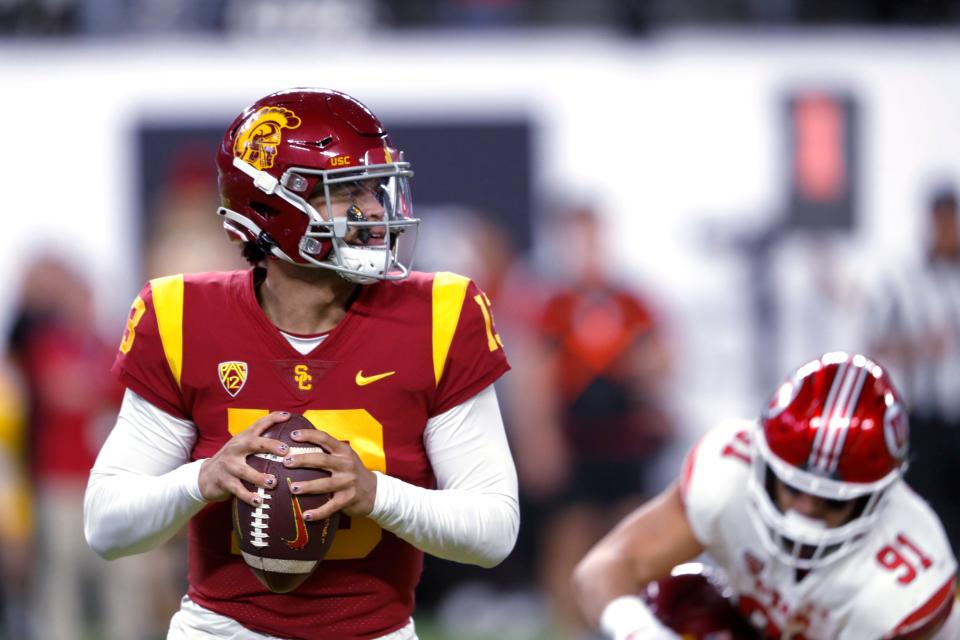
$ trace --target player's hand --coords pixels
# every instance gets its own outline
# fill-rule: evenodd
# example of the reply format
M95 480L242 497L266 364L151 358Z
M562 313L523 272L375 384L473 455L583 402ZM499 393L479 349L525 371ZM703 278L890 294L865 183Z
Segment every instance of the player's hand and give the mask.
M331 499L319 508L304 512L304 519L316 521L326 518L341 509L348 516L366 516L372 511L376 494L377 481L375 475L363 465L355 451L347 444L318 429L302 429L291 433L291 438L296 441L321 446L327 453L307 453L289 456L283 463L289 468L303 467L325 469L331 473L329 477L295 483L290 488L296 494L308 494L331 493Z
M235 496L244 502L254 507L260 506L261 498L255 493L247 490L242 481L245 480L257 487L272 489L275 485L276 479L273 475L260 473L247 464L246 459L248 455L255 453L271 453L285 457L288 453L287 445L277 440L262 437L262 433L275 424L285 422L291 415L286 412L273 412L253 423L250 427L233 437L213 456L202 463L199 476L199 486L202 497L209 501L223 501Z

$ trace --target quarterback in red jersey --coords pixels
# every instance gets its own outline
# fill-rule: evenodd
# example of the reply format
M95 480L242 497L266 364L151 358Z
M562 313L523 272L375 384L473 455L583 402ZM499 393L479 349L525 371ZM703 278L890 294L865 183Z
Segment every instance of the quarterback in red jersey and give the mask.
M862 354L830 353L797 369L776 391L759 421L728 420L706 434L688 456L681 480L623 521L583 559L575 575L582 611L613 639L662 640L681 637L637 595L641 588L668 575L672 567L705 552L717 563L740 613L762 637L801 640L951 640L960 637L960 611L954 604L957 564L936 513L901 480L908 456L909 430L903 406L886 372Z
M85 533L92 547L108 559L139 552L163 542L189 520L189 590L170 626L169 638L416 638L411 615L424 552L455 561L493 567L511 551L519 525L516 479L492 383L509 368L492 320L489 299L468 279L453 273L415 273L399 258L399 235L415 233L420 221L412 217L407 182L412 173L377 118L363 105L347 95L330 90L296 89L269 95L247 108L228 128L217 158L224 227L244 245L244 255L256 266L248 271L167 276L150 281L135 299L113 370L128 389L117 422L92 471L85 502ZM325 561L303 585L286 595L267 591L243 562L232 538L229 502L234 496L255 506L262 498L244 487L242 480L268 492L277 480L246 465L246 456L260 452L282 456L286 465L326 469L332 475L291 487L295 493L332 493L330 502L302 515L308 523L341 511L339 529ZM297 453L260 434L292 413L302 413L316 428L294 437L330 453Z

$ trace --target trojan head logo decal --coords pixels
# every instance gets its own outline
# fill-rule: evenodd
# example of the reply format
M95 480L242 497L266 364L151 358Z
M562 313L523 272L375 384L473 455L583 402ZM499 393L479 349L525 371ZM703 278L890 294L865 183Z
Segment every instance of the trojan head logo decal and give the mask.
M245 384L247 378L248 370L247 363L238 361L219 362L218 369L219 378L225 390L233 397L236 397Z
M280 107L263 107L249 116L238 130L234 145L234 155L260 170L273 167L277 151L277 145L282 141L282 129L295 129L300 126L301 120L293 111Z

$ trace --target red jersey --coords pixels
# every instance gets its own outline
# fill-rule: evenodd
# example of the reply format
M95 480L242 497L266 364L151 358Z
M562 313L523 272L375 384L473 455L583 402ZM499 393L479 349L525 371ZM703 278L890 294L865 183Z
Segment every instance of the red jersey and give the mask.
M413 273L407 280L364 285L343 319L314 350L304 356L294 349L264 314L254 294L255 270L165 277L150 281L134 302L114 370L125 385L161 409L195 423L198 435L191 459L212 457L233 436L272 410L302 413L317 427L350 444L367 467L425 488L436 485L422 439L427 420L474 396L509 369L485 296L469 279L450 273ZM422 552L365 518L343 518L328 556L303 586L288 594L267 592L242 560L232 536L230 501L210 504L190 521L189 533L189 596L197 603L257 631L292 638L374 638L405 626L414 608L414 590L422 568Z
M31 471L38 482L68 482L82 487L96 458L96 454L105 434L100 429L104 419L115 413L121 398L119 388L106 372L113 355L112 347L91 332L55 321L46 321L39 324L30 331L21 347L26 379L32 391L32 432L28 435L33 439Z

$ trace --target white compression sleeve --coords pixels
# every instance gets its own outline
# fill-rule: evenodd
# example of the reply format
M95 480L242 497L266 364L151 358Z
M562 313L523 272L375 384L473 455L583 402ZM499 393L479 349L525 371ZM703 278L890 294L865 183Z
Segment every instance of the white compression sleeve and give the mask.
M516 476L493 386L428 422L424 435L425 446L437 479L439 491L427 490L378 473L377 496L371 518L418 548L442 558L489 567L501 562L513 548L519 525ZM198 492L199 461L186 464L197 434L193 423L173 417L127 389L118 419L93 468L85 497L85 534L90 545L104 557L113 558L145 551L166 541L206 504Z
M607 604L601 615L600 622L601 629L607 637L617 640L681 640L680 636L661 623L646 604L639 596L627 595L616 598Z
M519 513L516 472L507 441L494 387L490 386L465 402L429 420L424 433L424 445L438 483L438 490L428 490L377 472L377 492L373 509L369 517L383 527L423 551L444 559L487 567L493 567L507 557L514 546L519 526Z
M128 389L125 393L116 424L103 446L91 472L84 500L84 533L89 544L101 556L112 559L145 551L160 545L171 537L206 504L200 493L198 481L201 461L189 462L190 453L196 438L196 428L192 422L176 418L158 408Z

